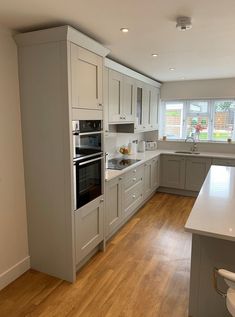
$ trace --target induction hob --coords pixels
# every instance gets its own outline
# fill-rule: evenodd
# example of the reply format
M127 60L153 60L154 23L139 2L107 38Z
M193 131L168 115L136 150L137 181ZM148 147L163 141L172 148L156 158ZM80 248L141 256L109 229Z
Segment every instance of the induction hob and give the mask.
M134 164L140 161L141 160L135 159L130 159L118 158L114 158L109 160L108 161L108 169L117 170L121 170Z

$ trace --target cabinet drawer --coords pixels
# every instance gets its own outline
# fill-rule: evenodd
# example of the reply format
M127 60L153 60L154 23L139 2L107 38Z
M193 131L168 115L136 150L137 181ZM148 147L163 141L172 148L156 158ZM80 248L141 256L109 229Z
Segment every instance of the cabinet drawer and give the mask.
M139 182L143 180L143 166L137 168L132 170L125 175L124 188L126 190L130 188Z
M131 205L136 201L143 197L143 182L141 179L138 183L129 189L124 191L124 207L125 209L129 207Z

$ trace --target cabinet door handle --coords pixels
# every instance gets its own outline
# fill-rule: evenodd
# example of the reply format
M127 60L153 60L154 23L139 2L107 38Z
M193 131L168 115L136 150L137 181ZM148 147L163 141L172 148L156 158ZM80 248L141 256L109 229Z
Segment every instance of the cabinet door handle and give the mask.
M133 193L132 198L135 199L136 197L135 193L134 195Z
M119 180L122 180L123 178L124 177L119 177Z
M135 173L136 173L136 169L132 171L134 172Z
M104 202L104 199L102 198L101 197L100 202Z
M100 107L102 107L102 104L100 103L97 105Z
M135 177L131 180L136 181L136 178Z

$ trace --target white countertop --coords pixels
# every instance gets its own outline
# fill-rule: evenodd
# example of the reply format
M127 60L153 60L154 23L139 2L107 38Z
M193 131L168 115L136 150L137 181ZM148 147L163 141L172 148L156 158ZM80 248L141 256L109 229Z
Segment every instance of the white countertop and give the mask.
M235 159L235 154L231 153L224 153L204 152L200 152L200 154L189 154L175 153L175 150L156 150L154 151L146 151L142 153L138 152L137 154L133 155L129 155L128 158L133 159L139 159L140 161L122 170L116 170L106 169L105 174L105 180L108 181L116 177L117 177L131 169L140 165L149 160L162 154L166 154L183 156L192 157L205 157L212 158L231 159Z
M235 241L235 167L216 166L212 166L201 189L201 190L193 208L185 226L185 230L196 234L210 236L217 238Z

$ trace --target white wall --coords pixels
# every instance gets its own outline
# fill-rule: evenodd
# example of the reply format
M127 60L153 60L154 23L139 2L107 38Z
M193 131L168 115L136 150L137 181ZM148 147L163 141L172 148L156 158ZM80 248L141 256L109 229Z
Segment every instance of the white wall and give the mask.
M204 80L182 81L168 82L164 83L161 87L161 99L164 100L189 99L198 99L221 98L235 98L235 78L231 78L227 79L220 79Z
M17 49L15 43L9 30L0 27L0 100L0 289L16 278L29 268L28 244L27 237L27 229L24 182L22 144L20 113L19 90L17 56Z

